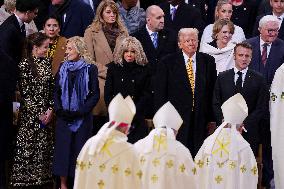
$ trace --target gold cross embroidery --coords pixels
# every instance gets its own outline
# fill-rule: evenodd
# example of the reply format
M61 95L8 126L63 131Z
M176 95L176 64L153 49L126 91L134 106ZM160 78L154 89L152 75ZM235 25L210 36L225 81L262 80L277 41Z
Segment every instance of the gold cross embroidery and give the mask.
M167 148L167 142L166 138L167 140L166 136L164 136L161 134L160 136L156 135L154 137L154 148L159 152L161 147L163 147L164 150L168 149Z
M91 161L89 161L88 164L88 169L90 169L92 165Z
M136 174L140 180L142 178L143 174L141 170L139 170Z
M229 165L231 169L235 169L236 165L236 164L233 160Z
M223 179L221 175L217 175L219 176L215 177L215 182L216 180L217 184L220 184L221 183Z
M103 146L101 150L102 153L106 153L107 154L111 157L112 155L109 149L109 148L113 143L113 142L112 138L111 138L107 140Z
M152 182L152 183L156 183L158 181L158 177L155 173L154 176L153 174L151 178Z
M160 163L159 159L157 158L155 158L152 162L155 167L159 165Z
M196 175L197 171L196 167L195 167L192 169L193 175Z
M99 168L102 173L105 169L105 164L101 164L99 167Z
M181 164L179 168L182 173L184 173L185 169L186 169L184 164Z
M221 168L225 165L224 164L223 162L221 163L222 162L217 162L218 167Z
M244 164L241 168L240 166L240 169L242 173L246 172L247 169L246 168Z
M130 168L126 168L128 169L125 169L124 174L125 172L125 176L129 176L131 173L131 172Z
M111 167L113 174L117 173L119 169L118 165L116 164Z
M208 166L210 162L208 157L206 160L207 167Z
M230 143L231 142L224 143L222 140L222 142L218 139L216 140L219 146L219 148L213 151L212 154L214 155L220 151L220 156L222 159L223 155L223 151L227 154L229 154L229 152L227 148L227 147Z
M258 170L257 171L257 167L255 165L251 170L251 173L252 171L253 175L256 175Z
M205 163L201 160L198 160L197 164L199 168L202 168L204 164Z
M145 163L146 160L143 155L140 159L141 166L142 165Z
M166 162L166 166L169 168L172 168L174 164L173 165L173 160L170 160Z
M104 181L102 180L101 180L97 183L99 187L99 189L103 189L105 185Z
M273 93L271 93L271 98L274 103L275 101L277 97L278 96Z
M83 161L79 163L79 166L80 170L85 170L83 169L87 166L86 165Z

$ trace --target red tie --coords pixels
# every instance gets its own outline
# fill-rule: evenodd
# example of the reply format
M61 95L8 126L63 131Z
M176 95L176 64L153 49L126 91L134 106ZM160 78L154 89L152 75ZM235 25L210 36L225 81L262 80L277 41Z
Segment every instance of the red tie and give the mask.
M266 43L264 43L263 46L261 57L261 61L264 66L266 65L267 59L267 48L268 44Z

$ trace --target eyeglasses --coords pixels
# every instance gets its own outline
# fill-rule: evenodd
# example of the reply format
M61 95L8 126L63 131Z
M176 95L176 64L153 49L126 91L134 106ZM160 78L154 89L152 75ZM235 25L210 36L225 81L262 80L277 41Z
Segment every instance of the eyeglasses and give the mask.
M278 27L277 29L267 29L267 32L271 34L272 33L278 33L279 31Z

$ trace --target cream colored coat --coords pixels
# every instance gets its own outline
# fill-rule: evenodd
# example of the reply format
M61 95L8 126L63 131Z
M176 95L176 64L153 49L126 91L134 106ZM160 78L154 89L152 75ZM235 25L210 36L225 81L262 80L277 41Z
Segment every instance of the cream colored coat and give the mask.
M198 189L257 189L258 173L257 164L253 153L249 145L242 137L239 133L235 135L234 146L232 148L232 140L229 128L225 128L218 132L213 134L206 139L203 144L201 148L195 158L196 167L197 169ZM212 149L208 150L212 144L214 144Z
M131 144L127 142L127 136L122 133L118 131L114 130L111 134L99 153L95 153L94 155L89 155L89 151L91 147L93 138L97 136L92 137L88 140L82 149L77 159L77 163L74 184L74 189L140 189L142 188L141 183L141 178L143 174L140 169L137 154L134 148Z
M146 137L144 139L140 140L134 145L139 154L140 164L143 173L142 182L145 189L196 189L196 182L195 177L196 171L192 157L188 149L178 141L176 140L174 136L170 137L163 134L155 131L162 128L156 128Z
M284 188L284 150L283 146L284 140L284 88L284 64L282 64L277 70L274 77L271 87L270 112L270 122L272 151L273 165L274 172L275 188L280 189Z
M96 30L91 24L86 30L84 35L84 39L86 43L89 52L91 56L96 63L98 70L98 75L100 91L100 99L95 108L94 109L94 115L99 115L103 116L107 115L107 108L105 104L104 97L104 89L106 77L107 69L106 64L107 64L113 61L113 53L102 30L96 31ZM116 39L117 43L123 39L125 37L129 35L127 34L123 33Z

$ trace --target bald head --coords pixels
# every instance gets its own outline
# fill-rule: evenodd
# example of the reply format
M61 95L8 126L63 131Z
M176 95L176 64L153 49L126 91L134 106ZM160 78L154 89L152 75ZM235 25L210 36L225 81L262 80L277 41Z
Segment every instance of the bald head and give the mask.
M150 6L149 6L146 11L146 17L147 25L148 29L154 32L157 32L163 29L164 27L164 13L162 9L158 6L154 5Z

